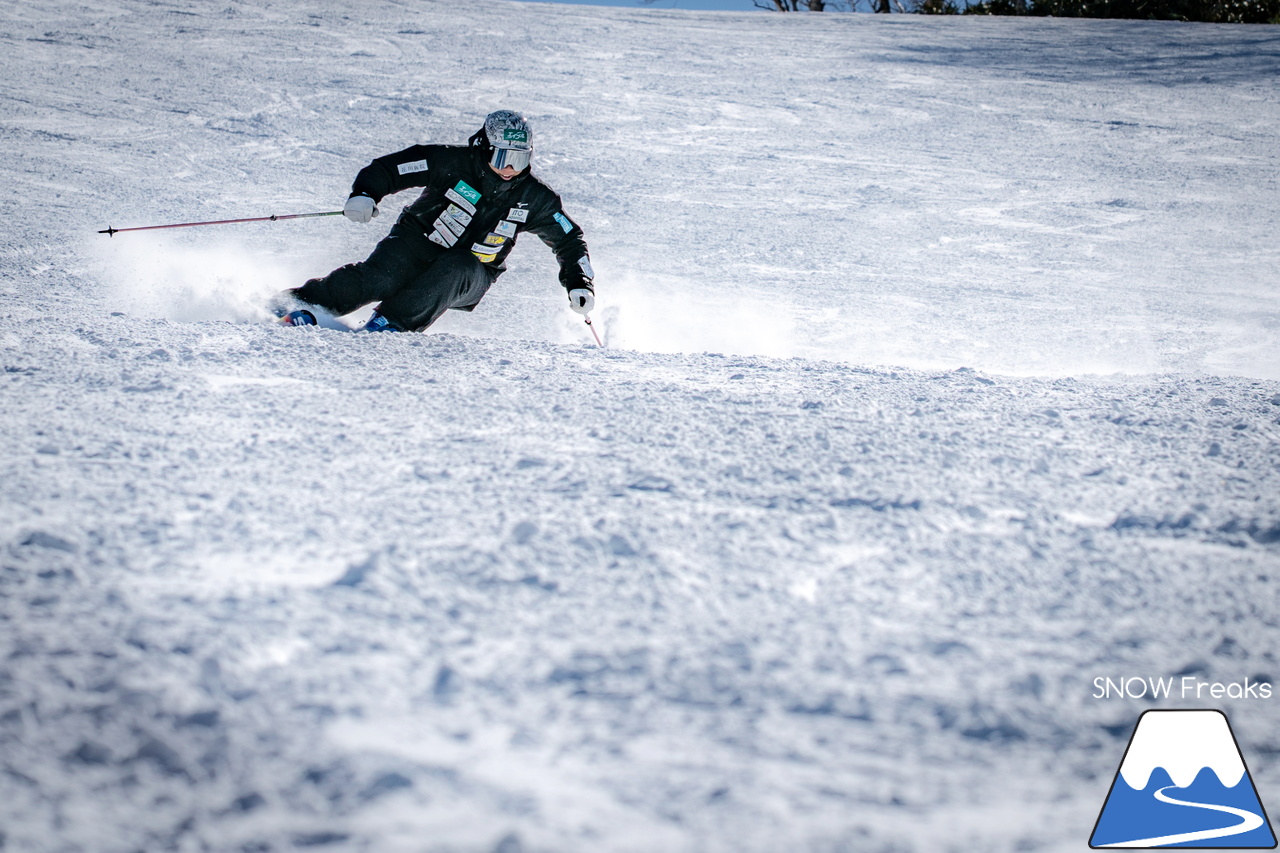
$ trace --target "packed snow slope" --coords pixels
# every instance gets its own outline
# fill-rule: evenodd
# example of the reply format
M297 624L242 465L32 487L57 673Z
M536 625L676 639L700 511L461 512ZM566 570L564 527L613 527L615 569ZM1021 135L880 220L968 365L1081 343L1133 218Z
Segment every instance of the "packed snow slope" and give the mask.
M1278 698L1094 699L1096 677L1276 684L1280 558L1279 29L1118 22L688 13L507 3L98 0L6 6L0 17L0 215L0 849L7 851L836 851L1083 851L1138 714L1147 707L1219 707L1229 715L1263 802L1280 801ZM366 255L406 199L391 199L370 227L326 219L100 236L101 228L337 209L361 165L416 141L463 141L490 109L522 109L537 132L537 168L589 236L608 348L598 349L566 305L545 247L524 244L482 307L415 336L269 326L260 305L271 292Z

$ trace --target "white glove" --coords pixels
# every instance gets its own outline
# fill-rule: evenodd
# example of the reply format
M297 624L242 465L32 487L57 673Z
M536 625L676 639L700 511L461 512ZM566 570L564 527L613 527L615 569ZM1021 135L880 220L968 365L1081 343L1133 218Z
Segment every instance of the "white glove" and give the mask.
M571 309L580 314L587 315L594 307L594 297L592 291L585 288L576 288L568 291L568 295Z
M348 199L343 210L343 214L352 221L360 223L367 223L379 214L377 207L373 199L367 196L357 195Z

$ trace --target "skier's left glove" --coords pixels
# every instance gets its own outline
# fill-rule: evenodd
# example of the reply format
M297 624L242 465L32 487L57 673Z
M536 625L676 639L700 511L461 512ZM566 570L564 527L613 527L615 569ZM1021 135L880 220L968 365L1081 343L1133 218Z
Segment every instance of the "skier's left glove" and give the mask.
M594 296L591 290L584 288L576 288L568 291L568 296L571 309L580 314L587 315L594 309Z

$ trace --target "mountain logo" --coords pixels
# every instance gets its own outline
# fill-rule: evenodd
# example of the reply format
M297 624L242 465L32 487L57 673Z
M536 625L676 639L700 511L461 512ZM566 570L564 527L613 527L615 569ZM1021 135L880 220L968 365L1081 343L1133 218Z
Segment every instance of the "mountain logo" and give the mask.
M1178 847L1204 849L1275 849L1278 844L1225 713L1215 710L1150 710L1141 714L1095 826L1089 845L1093 849Z

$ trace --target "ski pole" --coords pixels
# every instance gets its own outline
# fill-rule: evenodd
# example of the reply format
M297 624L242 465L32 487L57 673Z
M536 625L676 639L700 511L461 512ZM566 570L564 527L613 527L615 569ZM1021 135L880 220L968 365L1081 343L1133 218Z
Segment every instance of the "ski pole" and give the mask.
M164 229L188 227L266 221L276 221L342 215L343 210L324 212L293 214L211 221L168 224L117 229L109 227L108 229L97 231L112 236L116 233L135 231Z
M595 329L589 316L590 315L584 315L584 319L586 324L590 329L597 343L598 347L603 348L604 346L599 335Z

